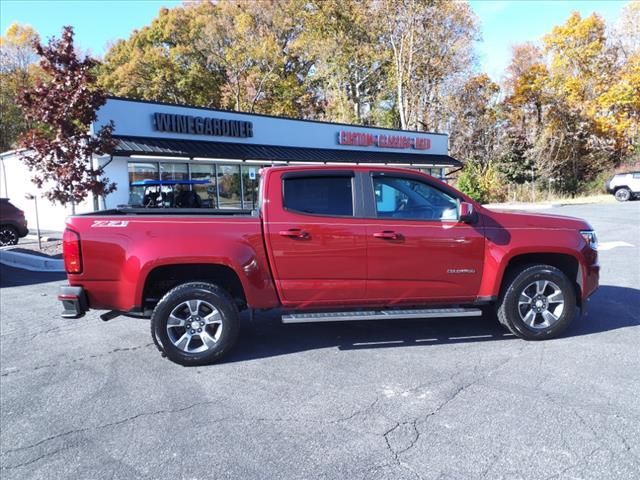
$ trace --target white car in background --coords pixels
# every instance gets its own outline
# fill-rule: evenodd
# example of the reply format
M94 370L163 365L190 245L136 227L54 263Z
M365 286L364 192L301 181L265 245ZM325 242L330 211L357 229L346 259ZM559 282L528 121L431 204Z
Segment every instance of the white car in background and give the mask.
M607 192L613 194L617 200L622 202L640 197L640 171L634 172L620 173L613 176L605 185Z

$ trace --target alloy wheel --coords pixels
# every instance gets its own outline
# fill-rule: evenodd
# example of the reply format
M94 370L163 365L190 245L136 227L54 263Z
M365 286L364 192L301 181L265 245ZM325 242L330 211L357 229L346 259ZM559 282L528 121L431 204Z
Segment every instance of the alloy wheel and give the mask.
M620 201L628 201L630 197L630 194L629 190L622 188L624 189L620 189L615 192L615 198Z
M200 353L213 348L218 341L223 331L222 317L218 309L205 300L194 299L182 302L172 309L166 324L166 329L169 339L175 347L186 353Z
M565 308L565 298L563 292L557 284L548 280L537 280L527 285L522 291L519 298L518 309L521 318L528 327L535 329L546 329L558 322Z
M13 228L9 227L2 227L0 230L0 246L14 245L18 243L18 237L16 232Z

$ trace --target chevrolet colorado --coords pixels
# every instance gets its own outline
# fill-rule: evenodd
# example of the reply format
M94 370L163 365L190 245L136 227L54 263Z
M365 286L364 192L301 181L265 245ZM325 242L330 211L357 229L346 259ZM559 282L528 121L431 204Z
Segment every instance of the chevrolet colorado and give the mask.
M125 208L69 217L63 240L64 261L70 285L61 287L60 296L66 317L81 317L89 308L110 310L102 316L105 320L120 314L151 318L151 334L162 354L182 365L208 364L225 356L239 336L239 311L279 308L283 311L282 321L291 323L359 320L477 316L492 310L501 324L518 337L534 340L559 336L598 286L599 271L596 234L587 222L579 219L548 215L500 212L486 209L447 184L416 171L387 167L343 166L268 167L262 171L257 211L241 214L213 212L206 209L145 209Z

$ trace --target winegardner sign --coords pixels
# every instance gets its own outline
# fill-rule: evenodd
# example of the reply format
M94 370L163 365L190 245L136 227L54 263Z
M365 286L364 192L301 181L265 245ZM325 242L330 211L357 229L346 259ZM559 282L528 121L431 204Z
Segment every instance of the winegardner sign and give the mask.
M174 114L170 114L155 112L152 119L155 130L163 132L167 132L216 136L243 138L253 137L253 123L249 121L230 120L208 117Z

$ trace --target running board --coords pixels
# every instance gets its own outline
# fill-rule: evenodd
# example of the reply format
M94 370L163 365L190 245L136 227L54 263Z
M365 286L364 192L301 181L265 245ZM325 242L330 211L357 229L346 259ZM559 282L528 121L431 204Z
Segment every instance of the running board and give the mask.
M303 323L326 322L367 320L408 319L423 319L436 318L459 317L473 317L482 315L482 310L477 308L436 308L432 309L391 310L373 311L356 311L334 312L300 313L287 314L282 316L282 323Z

